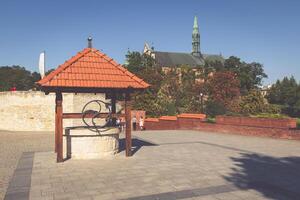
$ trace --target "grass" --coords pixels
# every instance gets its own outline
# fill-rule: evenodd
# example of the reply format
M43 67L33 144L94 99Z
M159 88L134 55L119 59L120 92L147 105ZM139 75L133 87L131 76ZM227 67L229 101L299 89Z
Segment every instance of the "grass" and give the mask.
M278 119L287 118L289 117L287 115L279 114L262 113L255 115L250 116L252 117L263 118L274 118Z
M206 120L207 123L215 123L215 118L213 117L208 117Z

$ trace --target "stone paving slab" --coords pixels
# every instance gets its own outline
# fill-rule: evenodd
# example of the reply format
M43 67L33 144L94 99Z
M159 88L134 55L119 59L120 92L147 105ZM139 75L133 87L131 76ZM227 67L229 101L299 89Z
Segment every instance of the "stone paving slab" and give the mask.
M0 200L4 199L5 194L10 181L18 164L18 162L21 157L23 152L49 151L53 149L54 141L54 133L50 132L19 132L1 131L0 129Z
M132 200L143 199L226 199L230 200L241 199L299 199L300 195L300 141L294 141L219 134L191 131L147 131L134 133L135 137L134 144L136 151L132 157L126 158L123 151L114 157L98 160L69 160L63 163L56 163L56 155L51 152L35 152L34 157L31 176L30 199L128 199Z

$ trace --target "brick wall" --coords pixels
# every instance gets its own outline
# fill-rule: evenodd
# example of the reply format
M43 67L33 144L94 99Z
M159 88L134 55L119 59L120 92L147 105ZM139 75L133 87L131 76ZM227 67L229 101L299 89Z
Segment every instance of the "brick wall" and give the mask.
M267 118L263 118L243 117L223 116L217 116L216 118L216 122L217 124L232 125L247 126L261 127L278 128L296 128L297 124L295 123L297 123L296 119L292 118L275 119Z
M181 129L191 129L196 128L200 126L200 122L203 122L205 120L206 116L207 115L201 114L186 114L184 113L177 116L178 120L178 128Z
M227 133L243 135L257 136L277 138L291 139L295 139L300 140L300 130L294 129L295 125L295 119L286 119L282 120L278 119L256 118L250 119L249 118L241 119L242 117L217 116L216 123L206 123L203 117L195 116L182 116L178 115L177 117L171 116L164 116L160 118L150 118L145 120L145 126L147 130L167 130L182 129L195 130L208 131L222 133ZM174 119L177 118L177 120Z

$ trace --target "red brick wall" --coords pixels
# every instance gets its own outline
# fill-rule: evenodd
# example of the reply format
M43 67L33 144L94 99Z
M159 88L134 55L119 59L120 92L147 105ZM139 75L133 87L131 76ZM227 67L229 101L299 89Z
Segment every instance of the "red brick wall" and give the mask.
M219 124L205 123L204 121L201 125L194 129L204 131L209 131L221 133L227 133L243 135L256 136L267 137L278 138L291 139L295 139L300 140L300 130L292 129L275 128L265 127L241 126L220 124Z
M277 138L291 139L295 139L300 140L300 130L292 129L288 127L294 127L294 120L282 120L282 121L275 119L264 119L260 123L261 118L253 118L256 120L248 119L241 119L241 117L237 117L217 116L217 123L208 123L203 121L203 119L182 117L178 116L176 121L174 117L170 120L166 117L145 120L145 126L147 130L166 130L183 129L194 130L209 131L221 133L227 133L243 135L257 136ZM276 124L272 127L270 126Z
M276 119L266 118L262 118L242 117L222 116L217 116L216 119L216 123L219 124L233 125L246 126L262 127L277 128L296 128L296 119L292 118Z

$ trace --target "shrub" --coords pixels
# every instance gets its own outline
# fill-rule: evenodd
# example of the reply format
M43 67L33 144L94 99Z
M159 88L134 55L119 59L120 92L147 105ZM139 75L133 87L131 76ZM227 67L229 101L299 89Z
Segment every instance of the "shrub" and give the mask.
M212 101L208 101L206 104L205 111L206 115L213 117L215 117L217 115L222 115L226 113L226 108L221 104L217 102Z
M280 107L276 105L268 104L265 100L260 91L255 90L251 90L248 95L242 97L241 100L240 105L241 109L241 113L248 115L251 114L253 115L261 113L268 113L275 114L280 113Z
M278 118L276 119L288 118L288 116L281 114L277 114L263 113L259 113L261 114L253 115L253 117L264 118Z
M300 115L300 107L299 107L283 106L281 109L283 114L289 115L291 117L298 117L299 119Z
M206 120L207 123L216 123L215 118L213 117L208 117Z

